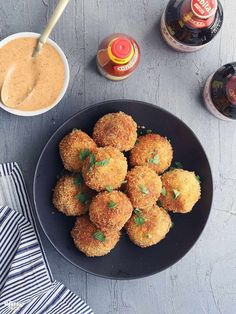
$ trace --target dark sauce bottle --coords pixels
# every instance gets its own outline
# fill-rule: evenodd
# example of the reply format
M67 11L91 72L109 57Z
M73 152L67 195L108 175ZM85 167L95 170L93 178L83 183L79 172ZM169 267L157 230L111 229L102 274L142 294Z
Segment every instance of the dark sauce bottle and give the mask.
M228 121L236 121L236 62L230 63L223 66L212 75L208 79L205 85L204 92L204 98L205 104L209 111L214 115L220 119Z
M210 42L214 38L221 28L223 21L223 9L219 0L171 0L161 18L161 32L163 37L167 44L171 46L174 49L181 52L193 52L202 48Z

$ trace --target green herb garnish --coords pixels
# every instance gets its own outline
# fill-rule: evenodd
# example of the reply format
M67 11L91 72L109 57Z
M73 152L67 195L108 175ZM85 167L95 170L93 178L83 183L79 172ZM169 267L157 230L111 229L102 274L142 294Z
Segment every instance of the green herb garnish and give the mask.
M140 185L139 188L142 193L147 195L148 193L149 195L149 191L147 187L143 185Z
M134 217L134 220L137 225L143 225L145 221L143 217L141 216L138 216Z
M167 194L167 191L165 187L163 187L162 190L161 194L164 196L168 195Z
M156 154L153 158L148 159L148 163L151 164L156 164L157 165L159 163L160 159L159 155Z
M78 173L76 177L74 179L74 183L79 186L83 184L84 182L83 178L81 173Z
M200 184L201 182L201 180L199 175L195 175L196 179Z
M117 203L113 201L110 201L108 204L108 208L110 208L111 209L116 207Z
M112 186L108 186L105 188L107 190L105 191L112 192L113 190Z
M140 142L138 138L135 143L135 145L139 144Z
M159 207L163 207L163 205L161 201L159 200L158 199L157 204Z
M183 169L183 164L180 162L175 162L176 168L181 169Z
M97 240L101 242L104 242L106 238L103 232L99 231L96 231L93 235L93 237Z
M136 208L132 211L134 212L136 216L135 215L134 220L137 225L143 225L145 221L142 215L142 211L140 209Z
M89 149L83 149L85 150L81 150L79 154L80 155L80 159L83 160L85 160L90 154L91 153Z
M87 204L90 200L90 199L89 195L88 195L84 193L80 193L76 195L76 198L79 199L80 202L84 204Z
M91 153L89 155L89 168L93 167L95 165L96 161L95 155Z
M140 209L137 208L132 211L138 216L142 215L142 213Z
M147 129L146 132L148 134L152 133L153 131L151 129Z
M108 159L103 159L105 160L95 162L95 165L98 166L105 166L109 164L110 160L110 158L106 158Z
M177 190L175 189L173 189L173 198L176 199L180 196L181 193Z

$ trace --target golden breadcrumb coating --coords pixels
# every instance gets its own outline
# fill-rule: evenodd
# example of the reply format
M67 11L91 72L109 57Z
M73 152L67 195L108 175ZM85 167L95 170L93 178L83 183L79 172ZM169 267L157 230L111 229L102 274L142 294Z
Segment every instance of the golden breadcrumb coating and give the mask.
M93 134L93 138L95 142L96 142L98 146L111 146L116 148L121 151L127 151L131 150L134 146L137 139L137 125L131 116L126 114L122 112L116 113L110 113L105 115L97 121L94 127Z
M163 173L166 169L170 167L173 157L173 150L171 145L167 138L161 136L157 134L147 134L139 137L136 146L131 150L130 157L130 162L132 166L140 166L145 165L149 167L159 174Z
M201 189L200 184L196 177L194 172L187 171L182 169L175 169L165 173L161 176L163 187L163 191L160 197L160 201L163 207L168 210L179 213L187 213L191 211L193 207L200 198L201 194Z
M97 147L94 141L84 132L80 130L74 129L74 130L63 138L60 143L59 146L60 155L63 162L64 168L72 172L80 172L82 169L83 160L84 160L86 156L86 152L88 153L87 154L95 148Z
M68 216L78 216L83 214L87 212L91 199L94 194L83 182L82 175L73 176L65 175L59 179L55 187L53 195L53 204L56 209L61 212Z
M126 185L127 193L133 206L140 208L145 208L148 206L152 206L158 199L162 190L162 185L160 177L155 173L155 171L146 166L136 166L129 171L127 175L127 187Z
M108 188L115 189L119 188L124 180L127 173L127 161L125 157L118 149L111 147L101 147L95 149L91 155L87 157L84 163L82 170L83 175L86 185L91 188L99 192Z
M136 209L133 214L129 221L127 222L126 227L127 232L131 241L137 245L143 248L151 246L156 244L164 239L167 234L172 226L171 219L169 215L164 209L160 208L156 205L152 206L142 210Z
M115 246L119 240L120 236L120 232L116 230L102 231L97 228L89 219L88 214L77 218L74 226L71 232L71 235L74 241L75 246L82 252L86 255L90 257L101 256L108 254Z
M119 191L114 191L110 192L102 192L98 194L92 201L90 205L89 211L90 219L95 225L103 230L110 229L117 230L121 230L132 214L133 208L131 203L128 197L123 193Z

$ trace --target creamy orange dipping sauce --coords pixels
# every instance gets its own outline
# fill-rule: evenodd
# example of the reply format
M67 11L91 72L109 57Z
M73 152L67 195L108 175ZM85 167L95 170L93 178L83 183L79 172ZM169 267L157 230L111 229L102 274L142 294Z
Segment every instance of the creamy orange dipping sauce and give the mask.
M33 59L32 55L37 43L37 38L18 38L8 43L1 48L0 49L0 85L2 102L7 106L18 110L29 111L33 111L45 108L51 106L58 97L64 85L65 77L65 67L62 58L54 47L47 43L45 44L37 57Z

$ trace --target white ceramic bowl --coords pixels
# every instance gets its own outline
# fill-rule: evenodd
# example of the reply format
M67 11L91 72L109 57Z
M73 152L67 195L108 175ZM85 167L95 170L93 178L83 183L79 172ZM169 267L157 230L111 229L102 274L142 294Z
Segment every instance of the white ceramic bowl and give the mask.
M50 39L48 39L48 43L52 45L57 51L61 57L64 64L65 70L65 76L64 85L58 97L55 102L52 103L52 105L42 109L30 111L25 111L9 108L3 104L0 99L0 107L6 111L15 115L24 116L34 116L42 114L50 110L56 106L60 101L63 97L68 87L70 75L69 67L67 59L64 53L61 49L55 42ZM19 38L27 37L32 38L39 38L40 34L31 32L20 32L22 33L18 33L11 35L0 41L0 48L1 48L8 43L13 40Z

